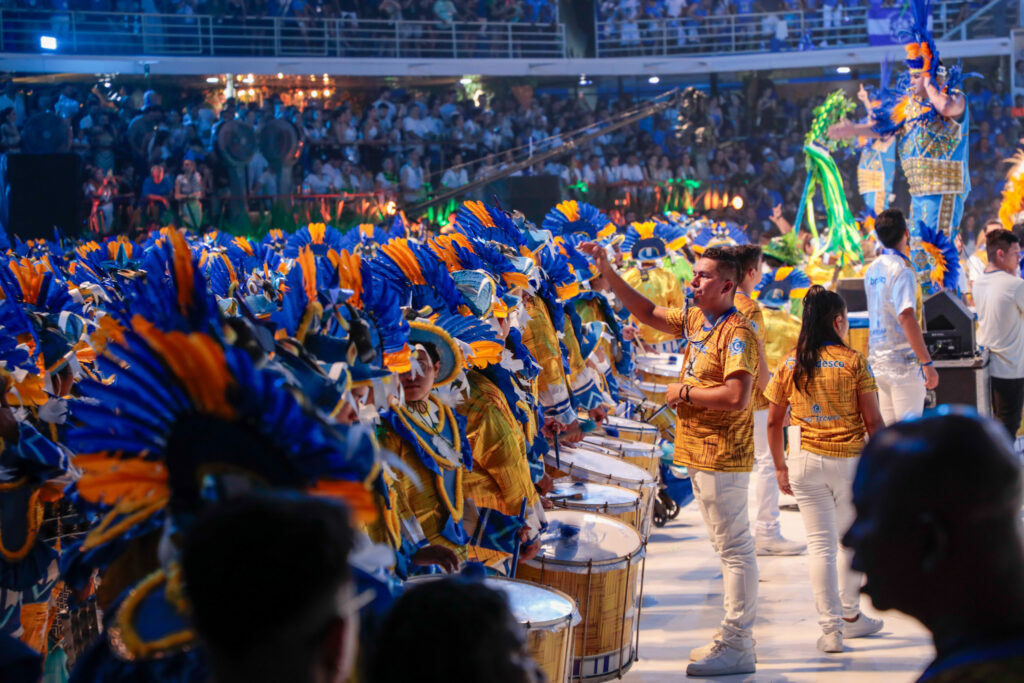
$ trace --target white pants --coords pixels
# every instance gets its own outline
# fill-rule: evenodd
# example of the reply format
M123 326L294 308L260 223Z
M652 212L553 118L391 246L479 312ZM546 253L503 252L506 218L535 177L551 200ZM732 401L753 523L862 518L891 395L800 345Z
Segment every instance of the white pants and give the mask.
M754 538L770 538L780 534L779 512L779 491L774 463L769 449L767 430L768 410L753 411L754 464L751 482L753 497L753 514L752 527Z
M690 475L694 493L711 541L722 562L725 615L721 625L723 641L737 648L746 649L753 647L752 629L756 614L758 578L754 541L751 535L748 517L748 493L750 474L745 472L709 472L691 469Z
M876 370L875 378L879 390L878 395L880 410L883 420L887 426L903 419L909 415L917 417L922 416L926 392L923 377L915 366L897 374Z
M842 630L843 617L854 618L859 614L859 590L862 575L851 569L852 551L840 546L840 539L853 523L855 514L852 498L852 485L859 458L828 457L802 450L788 460L790 483L800 509L807 535L811 583L820 626L825 633Z

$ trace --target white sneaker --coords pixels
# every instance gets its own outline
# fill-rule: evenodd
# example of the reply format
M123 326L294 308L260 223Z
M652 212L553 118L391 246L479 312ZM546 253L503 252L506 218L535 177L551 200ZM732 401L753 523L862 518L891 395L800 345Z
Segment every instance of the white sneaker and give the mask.
M754 651L753 647L742 649L736 648L719 640L714 643L710 653L702 659L691 663L687 666L686 672L687 676L711 676L754 673L756 669Z
M721 639L721 630L719 629L714 632L712 640L705 645L692 649L689 656L690 662L698 661L707 657L712 651L714 649L715 643ZM755 664L757 661L756 650L755 651L754 658ZM757 642L755 638L752 643L756 646Z
M829 633L825 633L817 640L817 648L824 653L836 653L843 652L843 634L839 631L834 631Z
M843 635L847 638L856 638L869 636L878 633L884 626L884 621L881 619L874 619L862 613L860 613L855 621L851 622L844 621L843 628Z
M791 556L800 555L804 553L806 549L806 545L802 543L784 538L781 533L774 536L760 537L755 537L755 546L756 554L760 556Z
M712 639L709 643L691 650L689 656L690 661L693 662L701 660L710 655L713 650L715 645L721 639L721 630L719 629L714 632Z

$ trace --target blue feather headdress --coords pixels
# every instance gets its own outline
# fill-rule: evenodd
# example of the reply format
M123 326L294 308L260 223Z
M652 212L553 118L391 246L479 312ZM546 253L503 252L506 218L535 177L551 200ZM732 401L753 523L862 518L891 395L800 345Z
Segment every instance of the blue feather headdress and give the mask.
M749 243L749 239L743 229L735 223L729 222L724 222L705 226L693 236L691 241L694 252L698 254L702 253L705 249L718 246L734 246Z
M930 278L936 286L954 292L958 291L958 281L960 273L960 264L957 250L944 231L934 229L922 221L918 221L918 227L920 234L920 247L927 260L927 265L930 270Z
M296 258L303 247L310 247L316 256L325 256L331 248L337 251L343 248L343 235L333 227L320 223L312 223L296 231L288 238L283 252L284 258Z
M486 242L508 245L512 249L518 253L526 247L526 241L522 231L508 214L496 208L478 201L466 201L457 212L454 221L455 229L465 235Z
M550 231L554 236L562 236L574 242L603 240L615 234L617 229L607 216L597 208L589 204L572 200L568 200L560 203L548 212L542 223L542 229Z

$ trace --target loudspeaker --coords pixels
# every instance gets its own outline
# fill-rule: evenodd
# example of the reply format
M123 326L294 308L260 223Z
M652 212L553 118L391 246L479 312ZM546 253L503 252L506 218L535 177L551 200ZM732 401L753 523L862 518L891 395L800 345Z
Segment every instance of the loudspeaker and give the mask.
M867 311L867 301L863 278L840 278L837 282L837 291L844 300L850 313L861 312Z
M39 238L52 239L55 226L68 236L78 235L81 230L79 211L81 204L81 190L79 186L80 158L75 154L10 154L8 158L8 180L10 189L9 234L24 240Z
M935 360L934 364L939 377L939 384L935 389L928 392L925 405L929 408L944 404L953 405L969 405L977 409L979 415L991 415L991 398L988 369L986 359L979 357L969 359L949 360Z
M507 178L507 191L508 203L505 208L512 207L518 209L531 221L539 227L542 223L546 213L558 204L561 200L560 184L562 180L557 176L521 176Z
M923 303L925 339L933 358L966 358L974 355L976 347L974 316L959 298L945 289L929 297Z

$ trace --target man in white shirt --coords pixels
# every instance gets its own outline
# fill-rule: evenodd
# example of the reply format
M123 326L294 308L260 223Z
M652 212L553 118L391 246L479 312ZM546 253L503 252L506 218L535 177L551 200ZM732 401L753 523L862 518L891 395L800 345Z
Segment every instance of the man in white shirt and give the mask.
M469 180L467 167L463 162L463 155L456 151L451 160L451 166L445 170L441 180L441 185L447 189L453 189L468 184Z
M605 180L604 170L602 169L599 157L595 155L591 155L586 166L583 170L582 176L585 183L589 186L594 186L603 184Z
M1024 281L1020 276L1020 240L1011 232L1000 228L986 233L987 268L974 282L973 294L978 318L978 343L990 352L991 395L993 416L1005 425L1012 441L1016 439L1024 408Z
M323 163L320 159L314 159L312 163L311 171L306 177L304 181L304 186L309 190L305 193L316 195L330 194L333 190L330 176L324 172Z
M909 232L902 212L891 208L879 214L875 226L877 236L882 246L880 254L867 270L864 279L869 315L869 361L878 384L880 409L885 423L889 425L909 415L921 416L927 389L937 387L939 378L924 341L919 319L922 308L920 287L908 257Z
M620 180L625 181L639 183L644 181L644 174L642 169L635 154L629 154L627 158L627 163L620 167Z
M985 272L988 266L988 260L985 240L988 234L997 230L1004 228L999 220L989 220L985 225L978 241L978 246L976 250L967 260L968 279L972 286L975 281Z

